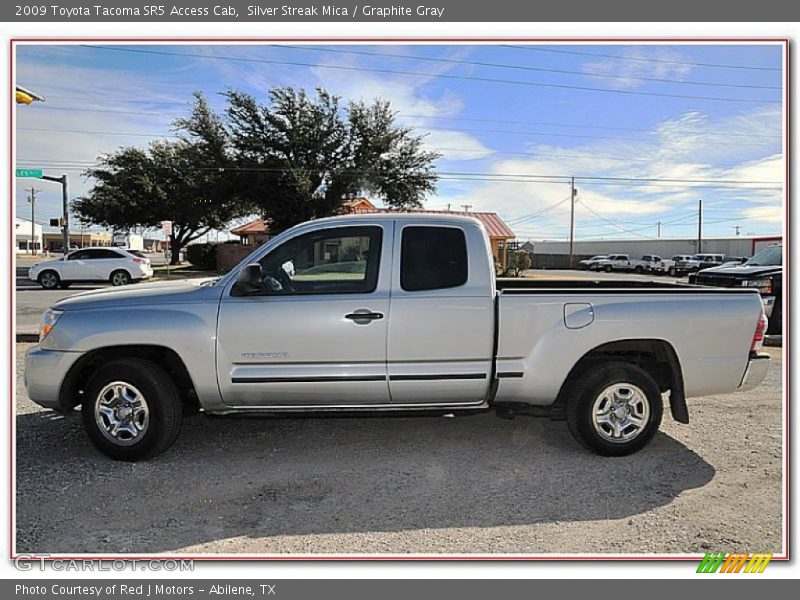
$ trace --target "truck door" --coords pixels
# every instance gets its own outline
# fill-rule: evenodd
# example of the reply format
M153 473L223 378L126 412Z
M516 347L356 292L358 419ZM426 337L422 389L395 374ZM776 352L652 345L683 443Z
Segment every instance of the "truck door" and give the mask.
M264 289L248 295L231 295L232 285L223 293L218 321L217 358L218 380L223 400L227 405L260 407L329 405L352 406L389 403L386 363L386 346L389 300L390 268L382 267L380 262L391 265L392 222L332 227L299 234L275 248L260 260Z
M393 404L421 404L481 403L486 397L491 373L494 329L494 288L485 235L478 226L460 227L449 225L418 225L410 220L398 220L395 232L394 257L401 263L393 269L392 298L392 316L389 322L388 347L388 369L390 390Z

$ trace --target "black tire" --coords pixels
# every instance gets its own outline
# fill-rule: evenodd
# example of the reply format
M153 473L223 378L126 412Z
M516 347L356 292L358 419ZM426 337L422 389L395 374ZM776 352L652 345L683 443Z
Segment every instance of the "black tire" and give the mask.
M59 284L59 288L62 289L68 289L72 284L72 282L67 282L61 281Z
M181 401L178 390L173 380L161 367L150 361L138 358L113 360L101 366L91 376L85 390L85 397L81 410L83 425L92 443L102 452L114 460L127 461L136 461L150 459L165 451L174 443L180 432L183 418ZM148 413L148 418L138 440L133 439L128 435L128 440L113 441L111 435L103 432L108 428L100 425L94 409L100 401L99 395L104 388L115 382L122 382L142 394ZM101 421L108 423L100 416Z
M42 287L43 289L50 290L54 290L60 286L61 282L60 275L59 277L58 273L52 270L46 270L39 274L38 278L38 282Z
M674 267L670 267L668 271L669 276L674 277L676 276L676 270Z
M112 286L117 286L128 285L132 282L132 278L129 272L123 269L115 271L111 273L109 280Z
M606 456L622 456L636 452L649 443L660 426L663 414L663 403L658 386L651 376L644 370L630 363L619 361L597 363L581 373L566 391L566 418L570 431L579 443L598 454ZM593 420L593 409L595 401L600 397L603 391L616 384L627 384L637 387L643 394L649 410L649 414L638 434L629 440L609 441L596 430Z
M611 265L607 265L604 267L604 271L608 273L612 272L612 267Z
M634 270L636 274L642 274L644 270L642 266L636 266Z

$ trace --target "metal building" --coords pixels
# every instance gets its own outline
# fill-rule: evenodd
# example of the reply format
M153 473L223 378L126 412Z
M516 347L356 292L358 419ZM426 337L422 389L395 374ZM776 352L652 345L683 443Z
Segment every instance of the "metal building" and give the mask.
M698 254L697 239L683 238L649 239L574 241L574 262L596 255L613 254L628 254L633 258L638 258L645 254L653 254L666 258L680 254ZM723 254L730 257L749 257L763 247L783 242L781 236L738 236L734 237L703 238L701 253ZM567 268L569 249L569 241L533 240L533 256L534 268Z

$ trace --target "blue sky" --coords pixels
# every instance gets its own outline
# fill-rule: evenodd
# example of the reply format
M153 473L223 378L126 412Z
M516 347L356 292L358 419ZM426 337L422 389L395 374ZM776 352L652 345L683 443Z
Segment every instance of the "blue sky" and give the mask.
M169 135L171 120L186 113L193 91L201 89L218 109L224 107L218 92L234 87L262 98L273 85L321 86L347 99L390 99L400 121L426 135L426 144L444 154L436 164L442 178L425 207L498 211L521 239L565 239L568 233L570 175L577 178L576 231L577 239L654 238L660 221L662 237L695 236L697 199L705 201L705 236L731 236L738 224L741 234L780 234L783 218L782 94L781 45L323 45L295 44L292 48L272 45L124 45L115 50L68 45L22 45L17 48L16 82L46 97L47 102L17 108L17 167L44 167L48 173L68 173L73 197L91 187L80 173L102 153ZM38 187L37 222L60 214L60 192L58 185L19 179L16 200L18 215L29 216L25 187Z

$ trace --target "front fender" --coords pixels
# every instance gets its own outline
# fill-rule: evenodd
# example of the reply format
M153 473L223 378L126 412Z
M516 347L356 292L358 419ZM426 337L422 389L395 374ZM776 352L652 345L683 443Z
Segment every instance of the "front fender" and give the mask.
M185 306L176 304L115 308L103 308L65 311L54 328L40 346L46 350L58 350L84 353L99 349L120 346L152 345L170 348L181 358L194 384L201 406L217 404L220 400L215 364L217 303L199 303Z

